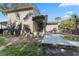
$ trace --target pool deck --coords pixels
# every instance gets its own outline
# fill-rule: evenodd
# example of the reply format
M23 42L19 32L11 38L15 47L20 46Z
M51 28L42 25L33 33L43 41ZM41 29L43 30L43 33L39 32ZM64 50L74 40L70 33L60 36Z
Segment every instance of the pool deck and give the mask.
M58 45L71 46L79 47L79 42L77 42L71 41L64 39L62 34L46 34L43 39L42 42L44 44L45 44Z

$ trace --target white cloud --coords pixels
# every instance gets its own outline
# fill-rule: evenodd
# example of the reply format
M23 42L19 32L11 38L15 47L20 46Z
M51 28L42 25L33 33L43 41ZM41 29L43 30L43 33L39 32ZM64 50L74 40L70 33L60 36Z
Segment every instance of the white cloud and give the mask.
M46 12L46 9L43 9L42 12Z
M75 12L71 11L66 12L65 14L71 15Z
M72 11L68 11L66 12L64 17L67 18L71 15L75 13Z
M60 3L58 7L62 7L73 6L79 6L79 3L61 3L61 5Z
M68 15L63 16L66 18L67 18L70 16Z

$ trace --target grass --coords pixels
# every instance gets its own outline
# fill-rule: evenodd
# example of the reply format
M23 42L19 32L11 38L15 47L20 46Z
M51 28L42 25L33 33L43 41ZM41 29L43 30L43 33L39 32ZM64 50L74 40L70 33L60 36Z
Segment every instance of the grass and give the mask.
M45 54L42 48L42 44L38 42L35 41L34 38L30 37L31 36L26 37L22 37L20 36L19 38L21 42L22 40L22 43L16 45L16 44L11 45L6 47L4 50L0 51L0 56L41 56L45 55ZM2 41L0 41L1 42L5 43L3 42L5 42L5 37L0 36L0 37Z
M5 36L4 38L1 34L0 36L0 45L2 45L6 44L6 43Z
M65 34L64 39L72 41L79 41L79 39L75 37L66 35Z
M13 45L8 47L4 50L0 52L0 56L40 56L44 55L44 53L41 46L37 43L33 42L35 43L31 43L33 44L29 46L30 45L22 44L18 46Z

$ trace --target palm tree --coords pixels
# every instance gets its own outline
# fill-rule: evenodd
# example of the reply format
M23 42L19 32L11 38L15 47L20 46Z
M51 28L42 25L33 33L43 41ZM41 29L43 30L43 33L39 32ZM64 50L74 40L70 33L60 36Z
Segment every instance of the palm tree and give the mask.
M5 15L6 13L5 14L4 10L9 9L8 4L7 3L3 4L5 3L1 4L0 5L0 12L3 12L1 13Z
M59 17L58 15L55 19L57 23L59 23L61 19L60 15Z

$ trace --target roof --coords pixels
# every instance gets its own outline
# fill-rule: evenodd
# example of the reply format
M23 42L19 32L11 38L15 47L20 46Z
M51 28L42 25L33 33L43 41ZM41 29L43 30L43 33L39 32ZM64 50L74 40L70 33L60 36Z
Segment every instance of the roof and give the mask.
M26 10L30 10L37 9L33 6L23 6L25 7L20 7L12 9L8 9L4 11L4 12L8 13L13 12Z
M59 23L53 22L48 22L47 25L57 25Z
M39 16L34 16L33 19L36 19L45 18L45 15L37 15Z
M47 15L38 15L33 17L33 21L38 19L43 20L45 20L45 17L47 17Z

